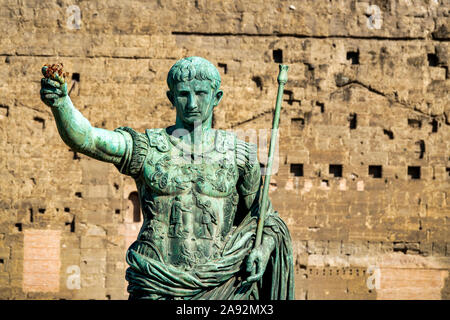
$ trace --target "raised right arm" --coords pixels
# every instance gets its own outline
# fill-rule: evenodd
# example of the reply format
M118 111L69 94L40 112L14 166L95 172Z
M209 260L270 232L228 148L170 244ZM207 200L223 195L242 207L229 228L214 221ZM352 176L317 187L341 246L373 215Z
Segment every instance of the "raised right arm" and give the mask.
M55 119L59 134L64 142L75 151L99 160L116 164L120 163L126 151L126 143L125 138L121 133L98 128L92 127L89 121L76 109L67 93L67 83L56 74L51 78L44 77L41 81L41 99L46 105L50 106ZM42 71L45 76L47 67L43 67Z

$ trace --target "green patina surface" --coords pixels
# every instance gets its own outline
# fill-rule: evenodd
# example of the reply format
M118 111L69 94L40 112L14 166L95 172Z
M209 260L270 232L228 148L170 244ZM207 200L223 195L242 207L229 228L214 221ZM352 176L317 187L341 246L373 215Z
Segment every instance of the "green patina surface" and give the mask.
M50 107L55 118L58 130L64 142L74 150L99 160L112 163L123 173L134 178L138 189L144 220L137 239L127 251L128 268L126 274L130 299L294 299L294 279L292 249L289 231L269 202L262 229L262 244L254 246L261 201L260 194L262 181L256 146L238 139L233 133L211 128L213 111L222 99L220 74L213 64L203 58L191 57L177 61L169 72L167 79L169 90L167 96L176 110L176 121L172 127L157 129L148 129L143 134L127 127L120 127L113 131L92 127L88 120L74 107L67 93L67 83L57 73L49 74L45 65L43 72L41 100Z

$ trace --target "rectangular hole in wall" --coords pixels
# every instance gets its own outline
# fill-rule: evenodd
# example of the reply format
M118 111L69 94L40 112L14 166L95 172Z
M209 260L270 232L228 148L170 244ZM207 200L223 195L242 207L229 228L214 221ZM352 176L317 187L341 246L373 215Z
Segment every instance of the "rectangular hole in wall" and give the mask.
M74 233L75 231L75 218L74 216L71 222L66 222L66 224L65 222L66 228L67 226L71 233Z
M369 169L368 169L370 177L371 175L372 177L373 178L382 178L382 166L380 165L369 165Z
M276 49L274 50L273 51L273 59L275 63L283 63L283 51L280 49Z
M253 75L252 80L255 84L260 90L261 92L263 89L263 82L261 77L259 76L254 76Z
M334 176L335 177L342 177L342 165L338 164L330 164L329 167L329 174Z
M292 118L291 121L291 126L294 128L298 128L303 129L305 124L305 119L303 118Z
M72 80L75 81L80 82L80 73L73 73L72 76Z
M283 100L287 102L290 105L294 104L293 103L293 92L289 90L284 90L283 93Z
M218 63L218 67L223 69L223 73L226 74L227 74L227 64L222 63Z
M294 96L293 92L289 90L284 90L283 95L283 101L286 101L289 105L293 105L295 102L297 105L297 102L300 107L301 103L301 100L295 99Z
M80 77L80 73L73 73L72 76L72 81L71 86L69 90L68 95L71 96L73 90L76 90L76 95L79 95L79 89Z
M19 223L15 224L15 227L18 232L22 232L22 223Z
M325 110L324 103L323 103L316 101L316 106L320 108L320 112L323 113L324 113Z
M296 177L300 177L304 175L303 168L303 164L291 164L290 167L290 171L291 175L295 176Z
M357 114L355 113L351 113L348 118L349 122L349 127L352 131L353 130L357 128Z
M430 123L432 127L432 133L437 133L438 131L439 123L436 119L432 119L432 121Z
M358 65L359 63L359 51L351 51L347 52L347 60L351 60L352 65Z
M422 122L420 120L416 119L408 119L408 125L413 128L421 128Z
M433 53L431 53L427 54L428 65L431 67L435 67L438 66L439 63L439 59L437 55Z
M383 133L388 136L389 139L392 140L394 139L394 135L392 131L391 130L383 129Z
M448 79L450 78L449 67L447 66L442 66L442 67L445 71L445 78Z
M408 166L408 175L409 175L411 179L420 179L421 177L421 167L419 166Z
M32 119L35 121L41 124L43 129L45 128L45 120L43 118L36 116Z
M0 119L4 117L8 117L9 115L9 106L4 105L0 105Z
M415 143L415 144L419 146L419 149L417 153L419 153L419 159L423 159L423 158L425 151L425 144L424 140L420 140Z
M449 178L450 176L450 167L447 167L446 170L447 174L448 172Z

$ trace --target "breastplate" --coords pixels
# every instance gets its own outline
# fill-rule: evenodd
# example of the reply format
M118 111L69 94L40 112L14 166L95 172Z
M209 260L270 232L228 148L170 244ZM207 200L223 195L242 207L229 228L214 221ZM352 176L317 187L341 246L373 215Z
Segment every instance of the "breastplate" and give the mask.
M189 150L176 138L170 136L164 131L147 130L147 135L149 139L150 149L144 163L139 187L144 221L138 239L144 242L151 242L158 251L157 255L166 262L184 269L192 268L196 264L205 262L217 256L232 227L238 201L236 185L239 176L235 158L235 137L222 131L216 131L209 142L205 143L200 150Z

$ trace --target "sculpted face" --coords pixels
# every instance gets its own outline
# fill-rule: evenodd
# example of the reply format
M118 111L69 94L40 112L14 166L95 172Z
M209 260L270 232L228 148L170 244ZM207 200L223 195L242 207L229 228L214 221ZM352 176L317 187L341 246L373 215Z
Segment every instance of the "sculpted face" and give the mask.
M179 82L174 86L173 90L168 92L168 97L176 109L177 117L189 126L195 123L202 123L211 117L214 108L221 100L223 93L221 90L216 90L211 86L211 82L208 80L200 80L194 79L189 81Z

